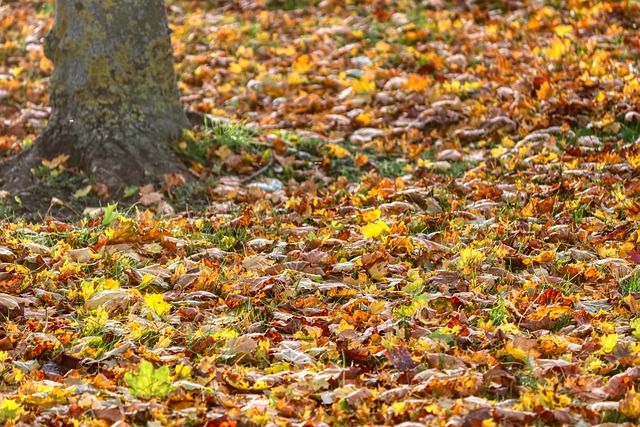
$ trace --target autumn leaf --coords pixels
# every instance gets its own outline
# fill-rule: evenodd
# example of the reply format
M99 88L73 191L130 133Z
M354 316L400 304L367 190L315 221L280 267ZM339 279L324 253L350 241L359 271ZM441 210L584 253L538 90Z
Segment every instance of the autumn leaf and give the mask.
M124 379L132 395L144 399L150 399L155 397L164 398L173 388L170 378L169 368L166 364L156 370L148 360L143 360L138 369L138 374L134 375L130 372L125 373Z
M162 317L170 312L172 305L165 302L162 294L148 294L144 296L144 302L158 317Z
M4 398L0 403L1 424L54 421L61 425L144 423L161 425L177 419L216 426L263 425L358 425L586 425L614 419L634 423L638 418L640 275L640 213L639 82L636 61L640 38L633 25L640 13L637 2L505 2L496 10L455 2L416 8L412 2L292 2L273 0L234 3L173 1L167 2L180 96L191 126L170 148L186 167L153 178L140 169L141 182L111 194L95 173L74 167L75 153L40 158L29 172L33 192L17 194L6 176L0 195L4 221L0 231L0 312L6 320L0 333L0 359ZM27 2L4 2L0 9L0 156L8 166L14 154L27 157L49 121L53 62L45 58L42 43L55 18L55 0L46 0L33 7ZM116 57L123 72L95 85L115 85L136 75L135 65ZM86 385L98 391L87 398ZM47 205L35 212L39 198Z
M608 353L612 352L614 348L617 343L619 338L618 334L612 333L614 334L610 334L600 337L599 341L601 346L600 352L604 353Z
M349 151L342 147L335 144L328 144L323 147L327 150L330 157L340 158L351 157L351 153Z
M368 223L372 223L376 221L381 217L381 210L376 208L365 212L363 212L362 217L363 220Z
M366 225L361 227L360 229L362 233L365 238L372 238L377 237L384 233L388 233L391 230L387 224L383 220L379 220L374 223L370 223Z
M545 81L546 82L543 82L538 90L536 90L537 99L540 100L546 100L552 96L554 92L552 87L549 82Z
M23 413L25 412L24 407L13 399L4 399L0 404L0 422L4 423L15 419Z

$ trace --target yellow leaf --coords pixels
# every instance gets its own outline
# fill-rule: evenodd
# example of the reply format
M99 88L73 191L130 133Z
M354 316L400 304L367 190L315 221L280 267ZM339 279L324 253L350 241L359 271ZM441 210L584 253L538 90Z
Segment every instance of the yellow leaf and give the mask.
M474 248L466 247L460 251L460 258L458 262L458 267L462 269L466 267L480 267L486 258L486 254Z
M162 294L149 294L144 297L145 304L156 314L160 317L164 316L164 315L168 314L171 309L171 305L165 302Z
M553 251L542 251L541 253L533 258L536 262L544 263L552 261L556 257L556 253Z
M357 80L353 80L351 84L356 93L361 94L370 94L375 92L375 83L369 80L365 77L361 77L361 78Z
M618 334L613 333L615 334L610 334L603 336L599 338L599 342L601 346L600 352L603 353L608 353L612 352L614 348L617 343L619 338Z
M546 354L560 355L565 354L568 347L568 344L564 340L557 336L553 335L548 335L540 337L539 346L542 352Z
M147 273L142 278L139 286L142 288L144 288L152 284L155 280L155 278L149 274Z
M236 52L236 56L241 57L248 59L252 59L254 56L254 52L252 47L239 46Z
M360 228L362 233L365 238L371 238L376 237L382 234L390 231L390 229L384 221L380 220L375 223L371 223L364 226Z
M302 84L307 82L307 79L300 74L299 72L295 71L288 73L287 80L287 84L290 86L298 86Z
M438 32L446 32L450 30L452 26L452 21L449 19L441 19L443 20L439 20L435 23L437 24Z
M406 411L406 402L402 402L398 401L399 402L393 402L391 406L392 409L395 414L399 414L407 412Z
M108 290L121 288L120 287L120 283L118 281L108 278L110 279L105 279L103 284L103 288Z
M362 218L365 222L370 223L371 223L379 219L381 215L381 213L380 209L376 208L375 209L369 210L362 213Z
M66 154L62 154L58 156L51 160L42 160L42 165L50 169L54 169L60 166L64 166L66 162L70 157L70 156Z
M421 92L426 89L430 86L432 82L429 77L420 76L415 74L411 74L406 81L406 82L402 84L402 89L409 91Z
M341 319L341 320L337 327L334 331L335 334L339 334L337 333L347 330L354 330L355 328L354 326L347 322L343 319Z
M175 373L176 377L181 378L186 378L190 377L192 371L192 367L191 366L180 363L175 368Z
M544 49L544 53L547 58L555 60L560 59L567 51L570 44L570 40L566 39L563 40L556 38L554 43L549 47Z
M498 28L498 26L494 24L490 24L492 25L486 25L485 28L485 34L489 36L497 34Z
M523 362L527 359L528 353L520 348L514 347L512 342L508 342L504 348L497 351L497 357L506 356L510 356L514 359Z
M515 142L507 136L504 136L501 142L503 147L508 148L510 148L514 146L515 144Z
M369 307L369 312L374 315L380 314L384 309L385 307L385 301L377 301L372 303Z
M573 31L573 27L570 25L558 25L554 28L554 32L560 37L563 37Z
M545 100L549 98L553 95L553 89L550 84L546 81L541 84L540 88L536 91L536 93L538 100Z
M636 393L634 389L627 391L624 397L620 403L619 409L622 414L632 419L638 419L638 414L640 414L640 393Z
M269 366L265 367L265 374L278 374L276 373L287 371L291 369L291 365L288 363L283 362L281 363L273 364Z
M341 158L347 157L351 157L351 155L349 151L342 147L338 145L329 143L331 144L325 144L325 148L328 149L328 153L330 157Z
M310 55L302 55L294 61L292 65L293 70L301 74L305 74L313 68L313 65L309 56Z
M391 50L391 46L385 42L381 40L376 43L375 48L379 53L385 53L390 51Z
M73 193L73 197L76 198L82 198L87 196L90 192L92 188L92 186L91 184L79 189L75 192Z
M53 66L52 62L45 57L41 57L39 65L39 68L42 73L48 73L52 71L53 67Z
M598 371L603 365L602 361L596 357L590 356L584 361L583 366L583 370L586 372L590 373L594 373Z
M497 427L498 425L493 418L487 418L482 421L481 427Z
M364 127L369 125L370 124L372 120L370 115L365 113L362 113L357 116L354 120L355 121L357 125Z
M167 336L166 336L162 338L154 345L153 349L155 350L168 347L170 345L172 340L171 337Z

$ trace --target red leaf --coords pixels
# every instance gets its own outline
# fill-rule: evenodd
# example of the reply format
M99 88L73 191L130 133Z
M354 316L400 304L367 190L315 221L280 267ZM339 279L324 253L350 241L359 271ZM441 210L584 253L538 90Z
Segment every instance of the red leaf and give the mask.
M629 255L631 259L632 262L636 264L640 264L640 253L635 251L629 251Z
M395 347L387 351L386 350L386 355L389 360L394 367L398 370L403 371L407 371L415 369L419 364L413 360L406 346L402 345L404 346Z

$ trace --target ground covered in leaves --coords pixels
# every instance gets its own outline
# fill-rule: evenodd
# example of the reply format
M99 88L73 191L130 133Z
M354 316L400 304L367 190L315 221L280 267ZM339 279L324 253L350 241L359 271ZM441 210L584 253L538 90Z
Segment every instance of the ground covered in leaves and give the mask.
M173 0L168 3L184 105L208 117L207 126L188 133L175 148L191 166L198 183L182 185L184 176L166 176L166 186L127 189L136 206L125 211L103 198L106 209L87 210L78 221L4 219L0 240L0 416L1 423L19 425L195 425L218 426L413 425L488 426L636 424L640 413L640 262L638 225L640 184L639 102L640 10L635 2L563 1L267 1L210 2ZM0 4L0 146L5 157L20 150L36 137L48 115L46 84L52 66L42 55L42 38L51 23L53 2L19 1ZM52 206L74 207L87 198L104 196L104 187L65 168L65 158L49 159L35 173L45 185L73 181L73 195L53 194Z

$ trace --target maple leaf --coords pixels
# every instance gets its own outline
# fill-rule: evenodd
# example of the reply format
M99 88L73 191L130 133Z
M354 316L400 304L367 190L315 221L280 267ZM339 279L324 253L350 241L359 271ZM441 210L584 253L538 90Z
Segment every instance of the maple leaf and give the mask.
M4 399L0 404L0 422L4 423L13 420L25 412L23 406L21 405L13 399Z
M170 380L169 366L165 365L155 370L153 366L148 360L143 360L139 367L138 374L134 375L129 372L125 373L124 380L133 396L145 399L150 399L156 397L163 398L174 388Z
M365 238L372 238L377 237L382 234L390 232L391 230L387 224L383 220L379 220L374 223L371 223L361 227L360 229L362 233Z
M554 91L551 85L548 81L546 81L541 84L540 88L536 91L537 98L540 100L545 100L553 96Z
M162 317L170 312L172 305L164 301L164 298L162 294L148 294L144 296L145 303L158 317Z
M635 367L640 348L640 296L637 277L640 207L635 201L640 193L638 133L640 86L634 61L640 38L628 21L640 12L635 2L592 2L576 14L576 2L510 4L487 20L481 7L474 14L459 6L411 9L411 2L313 2L294 12L285 0L255 2L251 21L245 9L211 2L184 2L169 15L184 105L202 121L175 146L188 162L190 174L170 174L150 185L125 189L125 201L109 203L104 184L79 181L79 191L53 192L52 208L31 224L9 215L0 232L0 283L4 292L0 312L9 318L0 334L0 362L6 398L0 405L0 423L15 422L26 404L33 419L47 418L50 406L66 405L69 417L83 425L93 417L110 424L126 419L118 405L83 413L59 378L74 377L118 399L158 399L148 421L162 423L179 412L207 413L212 399L221 410L209 416L210 425L277 424L282 416L297 424L415 424L513 425L597 423L617 412L631 422L638 420L640 368ZM37 136L49 115L44 105L52 65L35 42L53 18L50 0L38 9L13 1L0 8L0 52L0 157L23 151ZM48 158L32 174L48 192L50 181L76 182L68 157ZM86 212L77 223L56 219L59 210L91 203L108 207ZM145 361L130 373L79 366L124 366L138 358L163 361L160 370ZM122 205L138 192L150 210L140 215ZM14 195L0 189L0 205L13 200ZM247 118L246 127L226 122L237 117ZM61 353L62 347L79 352L77 358ZM264 392L274 407L264 411ZM36 382L34 374L43 371L47 379ZM165 198L175 204L176 214L166 207Z

